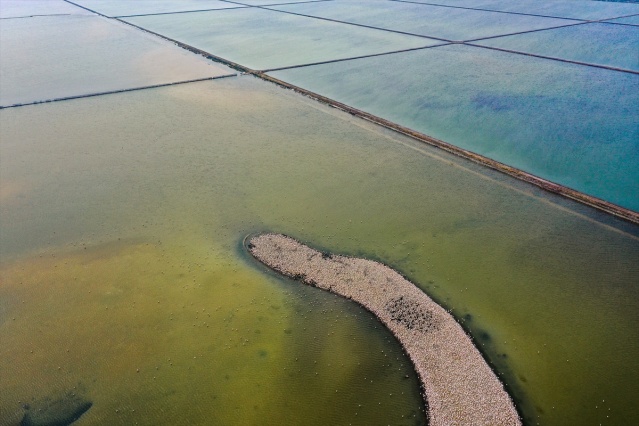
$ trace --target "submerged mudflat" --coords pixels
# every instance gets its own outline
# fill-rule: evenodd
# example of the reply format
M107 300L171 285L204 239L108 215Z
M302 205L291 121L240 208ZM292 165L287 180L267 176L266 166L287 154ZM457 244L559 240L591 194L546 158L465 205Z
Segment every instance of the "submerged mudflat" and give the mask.
M410 282L392 269L375 261L334 255L317 251L289 237L279 234L263 234L251 238L248 243L249 250L257 259L278 272L353 300L375 314L384 325L389 328L398 339L414 364L422 384L431 425L471 424L476 425L520 425L521 421L511 399L494 373L487 364L469 337L451 315Z

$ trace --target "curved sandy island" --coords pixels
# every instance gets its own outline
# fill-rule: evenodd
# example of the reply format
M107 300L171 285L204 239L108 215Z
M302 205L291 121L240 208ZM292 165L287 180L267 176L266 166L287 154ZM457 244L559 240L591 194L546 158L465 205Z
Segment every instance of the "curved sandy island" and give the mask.
M271 268L285 275L353 300L375 314L384 325L390 329L400 342L411 359L421 380L428 409L429 422L431 426L472 425L521 425L521 421L511 399L496 376L462 328L448 312L429 298L426 294L391 268L374 261L321 253L289 237L279 234L262 234L251 238L246 246L254 257Z

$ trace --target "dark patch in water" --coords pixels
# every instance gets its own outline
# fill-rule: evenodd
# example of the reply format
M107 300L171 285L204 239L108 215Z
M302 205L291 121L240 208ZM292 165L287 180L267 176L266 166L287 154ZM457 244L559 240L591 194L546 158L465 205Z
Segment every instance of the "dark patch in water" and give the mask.
M480 339L486 342L491 342L492 338L491 338L490 334L484 331L481 331L479 334Z
M476 217L467 218L456 220L442 228L440 231L448 235L454 234L465 231L478 229L486 226L492 223L489 219Z
M52 396L35 401L29 405L24 405L25 413L20 425L23 426L66 426L71 424L77 420L87 411L91 408L92 402L70 391L65 394Z
M511 110L515 108L515 104L519 101L516 96L498 95L488 93L484 93L480 92L473 97L472 101L476 108L487 108L493 111L499 112L500 111L506 111Z
M559 103L566 103L565 99L554 98L549 96L535 95L505 94L500 94L484 92L479 92L471 100L472 104L477 108L486 108L496 112L509 111L515 110L522 114L533 109L539 108L550 107ZM579 102L577 106L584 106L586 109L588 106Z
M463 319L468 322L472 321L473 318L471 314L467 314L465 315L464 315Z
M437 110L451 108L454 104L450 102L435 101L435 100L427 98L424 98L416 100L415 105L417 110L433 109Z

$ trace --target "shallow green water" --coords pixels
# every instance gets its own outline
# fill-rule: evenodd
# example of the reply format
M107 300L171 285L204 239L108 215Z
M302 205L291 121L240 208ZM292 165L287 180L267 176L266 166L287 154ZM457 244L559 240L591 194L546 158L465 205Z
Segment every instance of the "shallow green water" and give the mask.
M0 118L0 219L2 262L0 269L0 375L4 396L0 403L0 425L11 425L20 420L23 402L75 387L95 403L77 424L416 424L424 421L416 378L396 342L365 312L341 299L275 276L251 260L242 249L241 239L250 232L270 230L286 233L323 249L380 259L408 276L465 322L514 395L530 424L633 424L639 420L634 398L639 392L639 277L639 230L594 213L391 134L248 76L2 111Z

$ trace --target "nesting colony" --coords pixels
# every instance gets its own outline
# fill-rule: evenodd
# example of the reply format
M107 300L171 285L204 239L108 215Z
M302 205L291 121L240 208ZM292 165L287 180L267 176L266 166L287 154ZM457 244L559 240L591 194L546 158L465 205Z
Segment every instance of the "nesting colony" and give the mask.
M264 234L250 238L247 247L254 257L271 268L285 275L355 301L374 314L397 338L412 361L421 381L428 410L429 421L431 426L472 425L521 425L521 420L510 397L469 337L452 316L413 284L392 269L380 263L368 260L321 253L289 237L279 234Z

